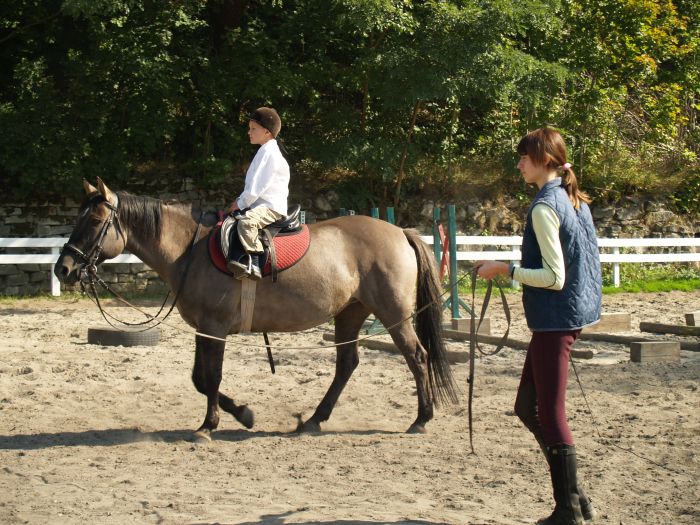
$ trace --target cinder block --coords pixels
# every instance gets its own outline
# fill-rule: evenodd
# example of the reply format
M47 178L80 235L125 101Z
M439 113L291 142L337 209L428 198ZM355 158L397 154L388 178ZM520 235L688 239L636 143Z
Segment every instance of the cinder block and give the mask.
M700 310L698 311L687 313L685 315L686 325L689 326L700 326Z
M644 342L634 342L630 343L630 360L637 363L654 362L676 362L680 361L680 343L675 341L648 341Z
M631 315L628 313L602 313L600 321L596 324L587 327L583 330L588 333L607 333L626 332L631 330Z
M452 318L452 329L463 332L469 332L470 330L471 318ZM486 317L482 320L478 333L478 334L485 335L491 335L490 318ZM476 322L478 327L479 322L477 318Z

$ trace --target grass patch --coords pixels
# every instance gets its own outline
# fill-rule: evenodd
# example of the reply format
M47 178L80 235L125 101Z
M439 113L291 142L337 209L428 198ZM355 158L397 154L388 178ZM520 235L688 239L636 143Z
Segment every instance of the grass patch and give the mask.
M700 289L700 268L696 267L690 263L681 263L671 264L620 264L620 287L613 287L613 266L609 264L603 264L603 293L620 293L624 292L635 293L648 293L672 291L676 290L690 292Z
M603 294L628 293L647 293L660 292L679 291L690 292L700 290L700 278L692 279L661 279L645 281L637 281L629 283L621 283L620 287L616 287L609 285L603 287Z

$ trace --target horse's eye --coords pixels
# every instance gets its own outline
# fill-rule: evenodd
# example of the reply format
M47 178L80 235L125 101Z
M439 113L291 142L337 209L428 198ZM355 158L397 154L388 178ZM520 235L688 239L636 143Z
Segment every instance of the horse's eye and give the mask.
M91 225L96 226L100 225L103 221L99 217L93 216L91 216L89 220Z

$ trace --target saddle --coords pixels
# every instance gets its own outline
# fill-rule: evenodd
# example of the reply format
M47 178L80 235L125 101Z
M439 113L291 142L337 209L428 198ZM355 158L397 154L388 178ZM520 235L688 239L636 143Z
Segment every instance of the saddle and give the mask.
M300 222L300 205L294 205L289 215L259 231L260 239L264 247L264 252L260 260L263 276L272 275L273 282L277 282L277 274L297 263L306 253L310 244L310 237L308 227ZM211 260L218 269L228 275L232 275L226 266L227 259L237 258L245 253L238 237L235 219L228 217L218 223L210 234L209 243L209 252Z

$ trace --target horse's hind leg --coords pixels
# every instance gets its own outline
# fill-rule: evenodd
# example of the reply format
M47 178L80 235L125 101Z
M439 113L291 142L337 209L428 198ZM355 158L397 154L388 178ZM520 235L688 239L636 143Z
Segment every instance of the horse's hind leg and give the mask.
M337 344L346 341L353 341L358 337L362 324L369 314L369 310L360 303L352 303L335 316L335 339L337 352L335 376L327 392L312 416L304 423L299 425L297 431L320 431L320 423L328 419L341 393L359 362L357 341L343 344Z
M240 422L249 429L253 426L253 413L245 405L237 406L233 400L218 390L221 383L223 359L225 343L196 335L196 346L195 361L192 375L192 379L197 391L207 396L207 411L204 421L197 432L199 436L207 437L217 428L219 421L218 406L230 413Z
M428 354L420 342L416 333L410 321L406 321L390 329L390 334L394 342L402 353L415 379L418 399L418 416L408 430L409 433L425 433L425 424L433 418L433 406L434 402L430 386L428 366ZM379 319L387 326L394 324L388 320Z

